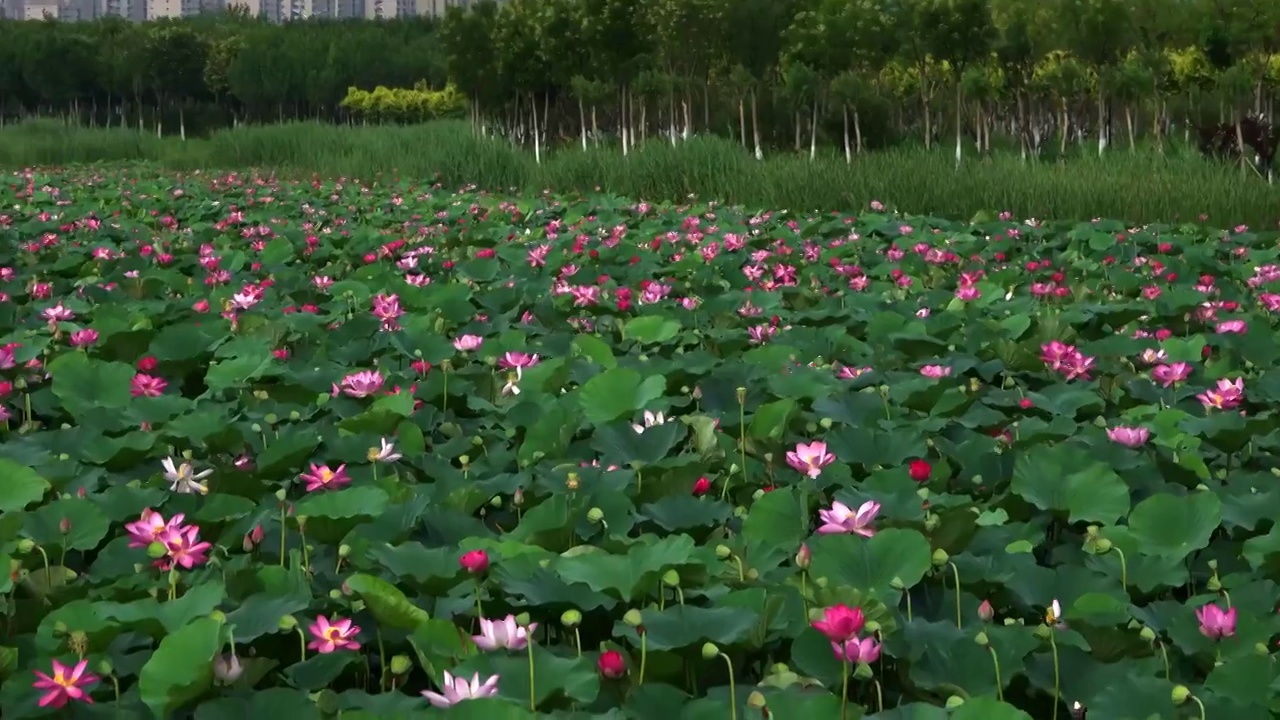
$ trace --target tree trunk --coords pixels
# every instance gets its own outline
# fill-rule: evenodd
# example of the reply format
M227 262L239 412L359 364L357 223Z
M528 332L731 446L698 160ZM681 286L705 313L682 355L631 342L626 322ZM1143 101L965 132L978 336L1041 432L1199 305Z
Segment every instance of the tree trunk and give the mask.
M810 152L809 154L811 162L816 159L816 142L818 123L818 100L815 95L812 105L812 115L810 133Z
M747 147L746 119L745 108L745 98L740 96L738 104L739 125L741 144L745 150Z
M863 137L860 120L860 113L859 109L856 105L854 108L853 115L855 138L855 149L858 154L862 153L864 148L863 143Z
M1136 153L1136 145L1134 119L1131 105L1126 102L1124 110L1130 149L1131 153Z
M582 98L578 98L578 105L580 124L581 147L585 152L588 148L587 139L587 128L585 111L585 107Z
M958 169L962 161L962 133L963 105L962 101L963 97L963 90L958 73L955 82L955 164Z
M851 164L852 158L850 135L850 121L848 105L842 103L842 110L843 132L842 136L844 153L847 164Z
M750 97L752 128L754 147L754 155L757 160L764 160L758 116L758 110L757 95L754 86L750 91Z

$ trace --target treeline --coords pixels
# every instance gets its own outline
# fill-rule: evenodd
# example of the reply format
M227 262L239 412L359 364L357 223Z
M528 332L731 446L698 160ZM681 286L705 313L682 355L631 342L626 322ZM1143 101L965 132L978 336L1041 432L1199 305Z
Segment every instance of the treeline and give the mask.
M359 20L274 24L235 13L135 24L115 17L93 22L0 21L0 118L62 117L84 125L127 126L184 133L189 125L204 130L245 122L273 122L297 119L346 120L350 115L340 106L352 86L372 90L378 86L409 89L420 83L443 89L446 83L446 60L435 22L424 17L375 22Z
M157 24L0 22L0 115L60 114L86 122L172 123L201 108L229 122L262 122L287 118L357 119L342 103L352 89L443 88L450 81L468 98L470 119L477 132L499 134L539 152L549 144L608 142L625 152L646 139L675 143L700 132L729 136L759 155L778 147L816 153L820 146L837 145L850 157L864 149L904 141L982 151L1004 143L1029 154L1059 154L1073 147L1133 147L1188 139L1198 123L1234 120L1249 111L1270 112L1280 87L1280 3L1270 0L607 0L510 0L451 11L438 26L426 20L306 22L273 25L237 15ZM365 108L360 118L399 122L417 116L392 109Z

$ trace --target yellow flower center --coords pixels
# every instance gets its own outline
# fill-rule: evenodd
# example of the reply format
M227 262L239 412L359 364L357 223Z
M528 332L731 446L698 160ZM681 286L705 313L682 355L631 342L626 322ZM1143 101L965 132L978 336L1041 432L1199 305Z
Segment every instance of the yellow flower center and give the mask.
M367 455L367 459L372 462L377 460L380 454L380 448L369 448Z
M327 640L334 641L342 640L343 638L341 631L336 627L330 626L325 633L325 637Z
M333 472L327 468L320 469L319 476L321 484L327 484L336 476Z

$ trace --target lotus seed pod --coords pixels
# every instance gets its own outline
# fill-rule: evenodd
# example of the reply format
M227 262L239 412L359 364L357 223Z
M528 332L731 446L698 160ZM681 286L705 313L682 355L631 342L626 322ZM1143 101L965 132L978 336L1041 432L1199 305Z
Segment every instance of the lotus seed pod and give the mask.
M926 531L934 531L940 526L941 520L936 514L931 513L926 517L925 524Z
M769 674L777 675L790 672L790 668L784 663L776 663L769 667Z
M745 573L745 579L748 581L755 581L759 579L759 571L755 568L748 568Z
M765 709L767 704L765 696L760 691L752 691L749 695L747 701L747 706L753 709L760 710Z
M569 491L577 491L580 487L580 481L579 476L574 472L569 473L565 483L566 487ZM535 453L535 458L536 456L538 453Z
M1225 468L1221 468L1216 471L1215 475L1216 479L1221 480L1225 480L1227 477L1227 472Z
M639 354L638 358L640 362L647 362L649 361L649 357L645 354Z
M748 514L748 509L742 506L738 506L734 508L734 517L740 519L744 519Z
M735 394L736 392L736 397L739 403L744 403L745 401L747 391L745 387L736 387Z
M871 680L874 676L874 672L870 665L866 663L859 663L855 669L853 675L854 678L865 682Z
M661 579L663 584L672 587L679 587L680 583L680 577L677 571L673 569L665 571Z
M35 542L28 538L23 538L18 541L17 548L18 552L22 554L29 553L34 550L36 546Z
M1099 535L1100 530L1099 526L1095 525L1090 525L1086 527L1086 535L1091 538L1096 537Z
M1107 424L1106 418L1102 416L1098 416L1094 419L1093 423L1096 427L1105 428Z
M753 492L752 497L753 501L758 501L767 493L762 489L758 489Z
M1013 618L1004 618L1004 626L1012 626L1017 624L1017 619Z
M278 627L283 631L291 631L295 629L298 624L296 619L291 615L283 615L278 622Z
M816 434L818 429L818 425L814 422L807 422L805 428L807 434L811 435Z
M402 676L408 673L413 668L413 661L406 655L396 655L391 658L389 665L390 670L393 675Z
M1219 579L1216 575L1209 578L1206 584L1207 589L1212 592L1219 592L1223 589Z
M464 454L459 457L459 461L462 466L466 466L470 464L470 459L468 455Z
M317 708L323 715L330 716L334 716L340 711L338 694L326 688L315 694L314 699Z
M766 463L773 463L774 459L773 453L767 452L762 456Z
M576 627L582 622L582 616L581 612L575 609L570 609L561 614L561 623L566 627Z
M1099 554L1104 554L1110 551L1113 546L1112 542L1106 538L1100 538L1096 543L1096 547Z
M1176 705L1183 705L1191 696L1191 691L1185 685L1177 685L1172 689L1171 696L1172 702Z
M1040 623L1032 633L1040 640L1047 640L1051 635L1052 629L1046 625Z
M1270 469L1270 471L1273 476L1280 477L1280 467L1274 467Z
M989 638L986 632L979 632L974 638L975 643L981 646L985 647L989 645Z
M539 561L539 567L546 570L550 565L550 559L545 558Z
M271 425L278 423L279 419L278 415L274 413L269 413L264 416L264 420Z
M158 559L164 557L168 552L167 547L163 542L155 541L148 545L147 550L147 555L153 559Z
M57 456L59 460L64 462L70 459L70 455L66 453L61 453Z
M716 557L721 560L728 560L732 555L732 550L726 545L721 544L716 546L715 551Z
M225 623L226 619L225 613L219 610L215 609L209 613L209 618L219 623Z
M604 511L598 507L594 507L589 509L587 516L588 521L593 524L598 524L604 520Z
M287 491L282 488L276 491L275 495L276 499L280 502L284 502L287 497Z
M941 567L946 565L949 561L949 554L944 550L940 548L934 550L931 557L932 564L936 567Z
M930 495L929 489L926 487L921 487L917 489L916 493L919 498L923 500L927 500Z
M331 599L336 600L340 600L342 597L342 592L338 589L331 589L328 594Z
M964 699L958 696L952 695L946 700L945 705L947 709L952 710L959 708L965 703Z
M881 624L875 620L867 620L864 625L866 632L873 635L880 632L882 628Z
M717 657L720 652L718 648L715 644L708 642L701 647L701 654L704 660L711 660Z
M531 620L530 615L526 612L516 615L516 621L519 625L524 626L528 626Z
M255 390L252 395L257 399L263 401L269 399L269 394L264 390Z
M685 386L681 386L680 391L681 394L685 394L686 395L690 393L690 389L686 384Z
M495 496L491 498L488 504L494 508L501 508L503 505L503 498L500 496Z
M1269 656L1269 650L1265 644L1261 643L1255 643L1254 648L1255 653L1259 655L1264 657Z
M113 674L114 669L112 664L109 660L104 658L97 663L96 668L98 674L105 676L109 676Z
M289 419L294 422L300 421L302 417L301 413L296 410L292 410L289 415Z
M262 433L262 426L258 423L253 423L251 426L251 430L256 433Z
M820 419L819 424L824 430L828 430L833 426L833 421L831 418L827 418L823 417L825 418Z
M642 616L639 610L631 609L624 614L623 622L632 627L640 627L643 623Z
M899 577L895 577L891 579L890 584L891 588L896 590L901 591L905 590L905 585L903 580Z
M1218 569L1218 563L1216 559L1210 559L1207 564L1208 568L1212 571L1216 572Z
M327 393L322 393L317 396L316 404L319 406L323 406L327 405L331 398Z

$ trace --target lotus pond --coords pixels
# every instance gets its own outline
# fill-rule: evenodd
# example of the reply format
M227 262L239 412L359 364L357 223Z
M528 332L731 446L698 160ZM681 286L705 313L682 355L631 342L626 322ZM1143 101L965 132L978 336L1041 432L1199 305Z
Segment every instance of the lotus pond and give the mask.
M30 170L0 182L0 559L3 563L0 707L5 718L503 718L1008 720L1193 718L1270 719L1278 709L1280 440L1274 408L1280 399L1278 235L1191 225L1062 224L994 215L965 223L898 214L876 202L857 214L810 216L713 206L663 207L615 197L498 196L402 182L286 181L247 175L162 175L137 170Z

